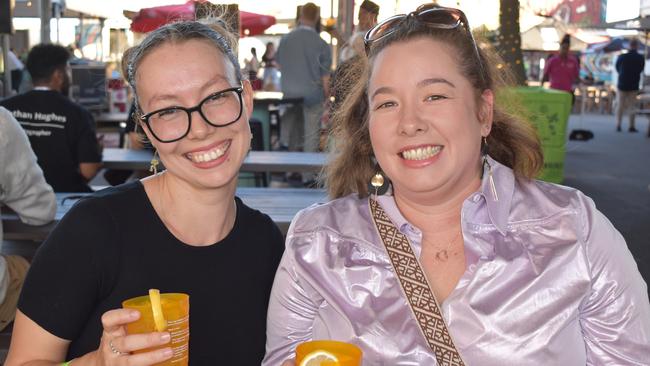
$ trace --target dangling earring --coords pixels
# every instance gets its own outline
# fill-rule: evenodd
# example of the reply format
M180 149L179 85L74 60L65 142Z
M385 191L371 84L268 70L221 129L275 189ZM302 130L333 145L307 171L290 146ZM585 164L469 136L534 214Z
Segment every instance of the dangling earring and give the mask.
M369 193L374 191L375 199L379 195L384 195L388 190L390 184L387 178L385 178L381 171L377 171L377 173L372 177L368 186L368 191Z
M491 166L488 160L488 146L487 142L486 137L483 137L482 145L481 150L483 161L482 166L481 177L482 179L487 165L488 176L488 180L490 187L491 192L495 201L498 201L498 195L494 181Z
M158 164L159 166L158 154L157 149L154 153L154 155L151 160L150 163L149 171L154 173L152 174L155 175L156 175L158 171L157 170Z

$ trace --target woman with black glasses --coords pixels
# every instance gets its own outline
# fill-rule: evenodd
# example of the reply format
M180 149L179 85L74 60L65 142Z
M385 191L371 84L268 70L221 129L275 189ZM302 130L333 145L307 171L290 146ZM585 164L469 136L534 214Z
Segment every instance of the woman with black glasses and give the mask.
M125 335L125 325L139 318L138 312L120 309L123 300L147 294L149 288L190 294L190 330L189 365L259 365L264 354L266 311L273 277L284 248L282 234L269 217L244 205L235 195L239 168L249 150L252 137L248 121L253 108L253 94L249 81L243 80L233 48L233 36L219 24L208 25L197 22L172 23L153 32L124 56L125 72L134 92L139 123L166 169L149 178L102 191L80 201L64 218L41 247L33 262L20 299L7 365L31 364L48 365L152 365L170 358L174 350L168 331L139 335ZM164 348L144 353L134 352L159 345Z
M650 308L646 286L621 235L595 207L593 201L575 189L533 180L543 164L540 143L532 127L494 103L500 84L495 62L475 42L463 12L427 3L410 14L391 17L366 33L367 66L334 120L338 151L326 174L332 202L304 210L296 216L287 237L286 250L277 273L269 305L267 351L263 365L291 364L296 345L312 339L332 339L356 344L363 350L363 365L645 365L650 351ZM313 357L332 358L330 354L320 352Z

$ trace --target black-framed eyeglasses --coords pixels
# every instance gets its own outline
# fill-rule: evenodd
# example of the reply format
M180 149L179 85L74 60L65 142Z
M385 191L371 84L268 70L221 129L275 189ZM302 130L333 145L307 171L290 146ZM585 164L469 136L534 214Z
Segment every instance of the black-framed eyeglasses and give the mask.
M369 54L372 43L376 42L389 35L395 32L403 22L409 18L413 18L425 25L432 28L443 29L455 29L462 26L470 38L474 48L479 65L481 69L481 77L483 77L484 68L480 56L477 44L473 36L466 16L461 10L454 8L443 7L433 4L424 4L419 6L416 10L408 14L401 14L393 16L379 23L368 31L364 37L364 42L366 54Z
M177 141L188 135L191 128L191 116L193 112L198 111L202 118L210 125L216 127L223 127L237 122L241 117L243 110L242 98L243 86L238 86L219 91L210 95L205 98L196 106L189 108L178 106L169 107L157 110L146 114L140 117L154 137L159 141L163 143L168 143Z

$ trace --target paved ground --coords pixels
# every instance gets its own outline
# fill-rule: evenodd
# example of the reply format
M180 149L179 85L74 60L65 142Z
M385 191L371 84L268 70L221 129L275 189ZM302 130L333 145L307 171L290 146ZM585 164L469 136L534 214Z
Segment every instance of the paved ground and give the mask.
M586 142L578 141L568 141L566 146L565 177L564 184L579 189L592 198L598 207L622 234L626 240L629 248L635 258L646 283L650 283L650 140L647 136L648 122L645 117L637 118L638 133L627 133L627 119L623 123L623 132L616 132L614 116L590 114L585 116L571 115L568 130L579 128L589 129L595 134L595 138Z

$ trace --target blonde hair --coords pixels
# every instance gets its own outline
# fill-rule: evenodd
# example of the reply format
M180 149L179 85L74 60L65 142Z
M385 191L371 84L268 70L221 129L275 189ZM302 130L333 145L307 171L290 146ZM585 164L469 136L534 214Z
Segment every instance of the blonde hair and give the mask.
M136 81L136 77L139 66L144 57L156 49L168 43L179 43L191 40L205 40L209 42L223 54L229 64L233 67L234 75L230 75L235 83L241 83L243 77L236 54L237 36L231 32L225 22L220 17L209 17L198 21L178 21L167 24L149 33L140 44L127 49L124 53L122 59L122 73L126 78L133 92L134 98L135 112L133 118L136 123L136 127L140 125L139 117L143 114L139 104ZM146 137L142 134L143 142L146 142Z
M458 52L456 58L460 70L475 89L476 101L480 102L480 96L484 90L492 90L496 95L502 87L508 85L512 79L507 72L497 70L498 58L494 52L479 48L477 53L469 35L460 28L449 30L431 28L415 19L408 18L391 34L373 43L370 48L368 58L360 57L356 60L357 64L344 77L355 82L346 98L332 116L332 136L335 143L333 151L334 157L324 169L324 174L330 198L337 198L356 192L361 198L368 195L367 185L371 178L378 170L374 160L368 127L368 101L367 88L375 56L386 47L395 42L402 42L421 37L428 37L445 43ZM543 166L543 157L540 141L533 126L523 118L510 113L495 103L493 111L493 123L491 132L487 139L487 150L489 155L499 162L513 169L515 176L519 178L533 179Z

